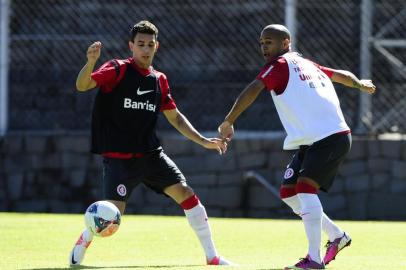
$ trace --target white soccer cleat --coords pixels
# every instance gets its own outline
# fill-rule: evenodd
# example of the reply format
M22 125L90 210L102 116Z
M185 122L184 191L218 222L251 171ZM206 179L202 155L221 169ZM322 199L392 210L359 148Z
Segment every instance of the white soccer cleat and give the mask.
M219 256L216 256L211 259L212 260L207 259L207 265L224 265L233 266L237 266L237 265Z
M69 261L69 265L71 266L80 265L83 260L85 253L88 247L91 243L91 241L86 241L83 236L83 232L77 241L70 254Z

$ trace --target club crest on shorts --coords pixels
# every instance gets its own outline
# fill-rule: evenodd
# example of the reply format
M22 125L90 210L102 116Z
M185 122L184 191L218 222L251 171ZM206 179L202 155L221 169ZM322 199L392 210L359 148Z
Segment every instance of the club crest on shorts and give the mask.
M126 188L124 184L121 184L117 186L117 193L121 196L125 196L127 192Z
M294 174L294 170L292 168L289 168L285 171L284 175L284 179L288 179L292 177Z

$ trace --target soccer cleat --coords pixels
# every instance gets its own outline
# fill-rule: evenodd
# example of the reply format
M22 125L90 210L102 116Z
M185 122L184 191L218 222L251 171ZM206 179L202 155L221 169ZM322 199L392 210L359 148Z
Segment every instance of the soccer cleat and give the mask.
M80 237L77 241L71 252L69 259L69 262L70 266L80 265L84 257L86 250L89 246L91 243L91 241L86 241L83 236L83 232Z
M345 232L342 237L337 238L332 242L328 241L326 245L327 250L324 258L323 261L325 265L329 264L332 260L334 260L339 251L348 246L350 246L352 240Z
M325 269L325 266L323 262L319 263L313 261L309 255L307 255L306 258L299 259L301 260L293 266L285 267L284 270L294 269L299 270L303 270L303 269L307 270L318 269Z
M216 256L211 259L212 260L207 259L207 265L222 265L237 266L231 262L226 260L223 258L219 256Z

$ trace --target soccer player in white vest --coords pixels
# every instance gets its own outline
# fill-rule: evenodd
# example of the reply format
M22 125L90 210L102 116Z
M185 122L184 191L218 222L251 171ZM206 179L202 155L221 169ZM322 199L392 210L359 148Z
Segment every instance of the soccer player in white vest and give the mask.
M317 194L319 190L327 192L333 182L339 167L351 147L351 132L344 119L340 106L339 101L332 82L339 83L362 91L371 94L375 92L375 87L371 80L360 80L352 72L324 67L304 58L299 54L290 50L290 34L286 26L275 24L267 26L263 29L259 40L262 53L266 61L265 65L258 75L239 95L230 111L219 128L221 137L231 139L234 133L233 125L241 113L247 109L255 100L264 88L271 94L280 119L287 134L283 148L287 150L297 150L285 172L280 191L280 197L303 221L308 241L308 254L296 264L284 269L324 269L326 264L335 258L338 252L351 243L351 238L326 215ZM320 252L322 230L329 236L326 253L322 260Z
M184 176L173 161L165 154L155 132L158 114L163 113L169 122L182 134L189 139L207 149L217 150L221 154L225 152L228 144L219 138L207 138L201 135L178 109L170 93L169 83L165 74L156 70L152 66L152 62L159 45L157 27L149 21L140 21L132 27L129 37L129 46L132 56L126 59L114 59L105 63L94 72L95 65L101 53L102 44L98 41L91 44L87 50L87 62L79 73L76 82L77 90L83 92L98 87L92 117L92 152L103 156L103 199L116 204L122 215L132 191L138 184L142 183L159 194L164 194L172 199L183 209L189 223L200 241L208 265L232 265L232 263L219 256L213 241L206 211L193 189L188 185ZM92 234L89 230L85 229L74 246L69 257L69 265L80 265L93 238Z

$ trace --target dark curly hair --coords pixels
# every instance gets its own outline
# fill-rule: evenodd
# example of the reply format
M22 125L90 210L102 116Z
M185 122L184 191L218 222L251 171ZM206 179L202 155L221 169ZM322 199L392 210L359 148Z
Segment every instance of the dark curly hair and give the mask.
M155 35L156 40L158 37L158 30L156 26L150 22L146 20L144 20L137 23L131 28L130 33L130 41L134 41L134 39L138 32L139 33L150 34Z

